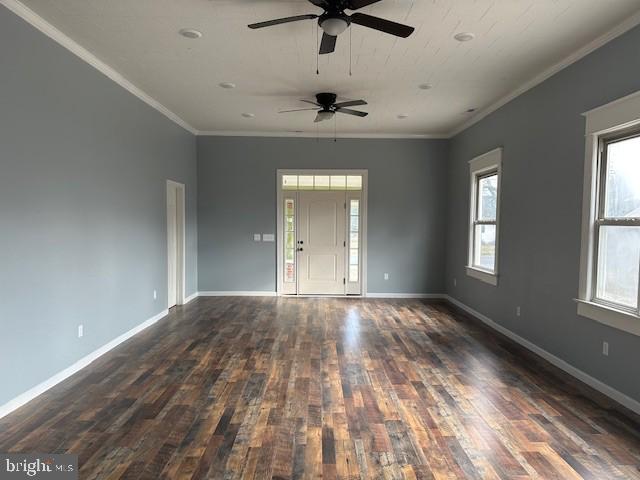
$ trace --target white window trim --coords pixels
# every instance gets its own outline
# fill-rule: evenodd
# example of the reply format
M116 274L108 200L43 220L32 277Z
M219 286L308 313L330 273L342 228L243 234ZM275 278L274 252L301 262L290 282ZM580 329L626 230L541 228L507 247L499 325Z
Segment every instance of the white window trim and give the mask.
M502 153L503 149L500 147L479 156L469 161L470 173L470 193L469 210L468 233L468 250L466 272L468 276L482 281L494 286L498 286L499 258L500 216L501 183L502 181ZM496 235L495 258L495 267L494 271L485 270L473 265L473 258L474 222L477 200L477 177L486 172L495 171L497 171L498 177L498 196L496 206Z
M620 131L640 125L640 91L584 113L586 120L582 225L579 288L577 303L577 314L603 324L640 336L640 316L592 301L593 283L594 279L593 270L595 260L594 256L595 232L594 223L596 219L599 151L599 140L601 136Z

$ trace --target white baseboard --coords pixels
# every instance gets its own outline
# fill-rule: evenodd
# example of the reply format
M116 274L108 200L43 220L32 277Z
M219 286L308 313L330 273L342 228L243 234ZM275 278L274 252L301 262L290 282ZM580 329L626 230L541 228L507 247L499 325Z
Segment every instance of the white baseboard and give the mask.
M185 298L183 305L185 305L187 304L199 296L199 292L196 291L196 292Z
M252 296L261 297L273 297L277 296L276 292L268 291L202 291L198 292L198 296L209 297L222 297L237 296L248 297Z
M152 317L87 355L65 369L6 403L0 406L0 419L22 406L82 369L106 353L133 336L157 322L169 313L167 309Z
M414 293L367 293L365 297L371 298L392 299L396 298L421 299L446 299L447 295L443 294Z
M423 299L446 299L448 295L442 294L412 293L368 293L364 296L368 298L394 299L392 298ZM204 291L197 293L197 296L209 297L246 296L265 296L267 297L278 296L278 292L258 291ZM282 295L294 298L362 298L361 296L327 295L317 296L319 295Z
M627 408L635 413L640 415L640 402L634 399L593 377L540 347L520 336L458 300L450 296L446 295L446 299L453 304L478 319L491 328L499 332L527 349L543 358L555 366Z

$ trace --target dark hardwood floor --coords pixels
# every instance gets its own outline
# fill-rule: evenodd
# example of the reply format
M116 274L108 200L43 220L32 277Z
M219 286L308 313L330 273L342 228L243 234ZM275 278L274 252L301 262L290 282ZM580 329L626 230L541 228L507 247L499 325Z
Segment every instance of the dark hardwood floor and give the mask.
M469 479L582 478L607 479L640 479L640 431L634 420L596 402L600 397L532 355L443 304L430 304L412 300L232 298L199 298L122 345L71 378L0 421L0 451L79 453L81 479L302 478Z

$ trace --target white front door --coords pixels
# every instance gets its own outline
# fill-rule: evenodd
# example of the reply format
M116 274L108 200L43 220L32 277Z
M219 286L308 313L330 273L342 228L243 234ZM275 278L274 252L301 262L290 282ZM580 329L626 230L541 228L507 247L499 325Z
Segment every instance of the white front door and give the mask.
M298 293L305 295L342 295L346 293L345 287L346 223L345 191L299 191L298 237Z

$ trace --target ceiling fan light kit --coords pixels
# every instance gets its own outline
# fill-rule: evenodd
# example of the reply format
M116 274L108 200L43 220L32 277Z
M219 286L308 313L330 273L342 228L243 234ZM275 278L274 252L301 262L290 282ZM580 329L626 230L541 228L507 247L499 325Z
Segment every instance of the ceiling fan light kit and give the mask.
M348 28L350 24L348 17L339 17L325 16L325 18L320 17L319 24L323 31L328 35L333 36L337 36L344 32Z
M329 120L333 117L335 113L333 111L327 110L322 110L317 113L316 118L314 121L316 123L323 122L321 121Z

